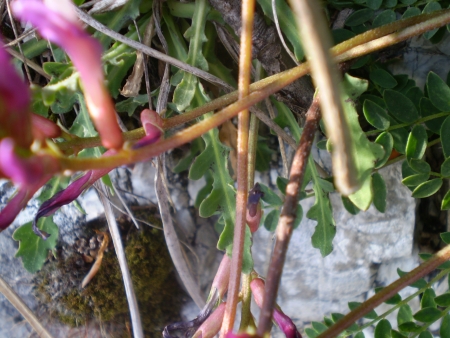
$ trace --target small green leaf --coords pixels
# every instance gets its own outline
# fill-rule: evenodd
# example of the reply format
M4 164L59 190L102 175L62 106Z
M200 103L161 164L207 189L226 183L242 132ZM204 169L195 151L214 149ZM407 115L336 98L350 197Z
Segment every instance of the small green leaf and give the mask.
M374 319L378 317L376 312L373 310L372 309L369 313L364 316L364 318L370 319ZM348 305L349 309L353 311L355 309L363 303L357 302L349 302Z
M441 137L441 143L443 152L446 158L450 157L450 116L446 118L441 127L441 133L440 131Z
M369 208L371 203L372 203L373 197L372 182L372 178L370 175L364 182L361 187L358 191L348 196L352 203L361 210L365 211Z
M450 189L445 195L442 201L441 206L441 210L449 210L450 208ZM450 244L450 241L449 243L446 244Z
M310 338L315 338L319 336L319 333L318 333L314 330L310 328L306 328L305 331L306 335Z
M450 158L448 158L442 163L441 168L441 175L445 178L446 178L450 177Z
M323 191L327 193L335 191L333 183L330 182L330 181L320 178L318 178L318 180L319 184Z
M416 187L421 184L427 181L429 177L429 174L421 173L423 174L417 174L410 176L407 177L402 180L402 182L405 186L410 187Z
M374 336L374 338L390 338L391 336L390 331L391 333L391 325L388 320L384 319L382 319L377 325L375 329Z
M390 125L389 117L385 109L384 109L375 103L369 100L365 100L363 106L363 112L366 119L371 125L380 130L386 130Z
M303 215L303 210L301 205L299 204L298 203L296 210L296 217L293 224L293 229L295 229L300 225Z
M429 98L434 106L435 106L441 111L446 112L450 112L450 89L448 85L438 75L433 72L430 72L427 77L427 90Z
M392 116L402 122L411 123L415 121L419 118L419 114L413 102L408 98L404 95L398 92L393 90L387 89L384 93L384 99L386 102L388 108L388 112L392 114Z
M375 141L375 143L380 144L383 148L385 152L382 158L379 159L376 163L375 168L380 168L385 165L387 161L388 161L393 149L394 142L393 138L391 134L387 132L384 132L379 135Z
M436 303L434 299L436 296L436 295L433 289L429 288L427 289L426 289L422 296L421 303L421 308L436 307Z
M353 337L356 338L365 338L365 336L363 332L359 332Z
M353 32L349 30L345 29L335 29L331 31L333 40L335 45L354 37L356 34Z
M421 333L420 334L418 338L434 338L432 334L430 332L426 331L425 331Z
M438 306L446 307L450 306L450 293L445 293L435 298L434 300Z
M426 287L427 286L427 282L422 278L409 285L410 286L415 288L422 289ZM402 271L401 269L397 268L397 272L400 277L404 276L407 272Z
M281 206L283 205L283 201L278 195L265 185L261 183L260 184L260 188L261 190L264 194L261 198L264 202L272 206Z
M402 18L403 19L404 19L415 16L420 15L421 13L420 9L416 7L410 7L403 13ZM413 3L417 0L408 0Z
M350 27L352 27L360 25L371 19L374 15L374 11L371 9L368 8L364 9L358 10L354 12L346 19L345 24L346 25Z
M413 159L411 158L417 159L421 159L423 156L427 147L427 143L428 137L427 133L425 129L422 125L415 125L409 135L406 147L406 155L408 160Z
M407 336L395 330L391 330L391 334L392 338L406 338Z
M367 0L367 7L371 8L371 9L375 10L379 9L383 1L384 0Z
M417 87L413 87L407 91L405 95L411 100L419 111L420 111L420 102L424 95L421 89Z
M396 15L394 11L392 10L385 10L376 16L374 20L373 19L372 28L374 28L379 27L390 23L395 21L396 19ZM386 88L391 88L395 87L395 85L391 87L383 87Z
M386 203L387 191L385 182L382 176L378 173L374 173L372 176L372 188L374 197L373 198L373 203L376 209L381 212L384 213L386 209Z
M409 166L416 172L421 173L428 174L431 172L431 168L429 164L426 161L417 159L410 159L409 162Z
M288 179L280 176L278 176L277 179L276 184L278 188L284 196L286 193L286 188L289 181Z
M444 338L445 337L450 337L450 314L447 313L443 318L440 329L440 337Z
M421 116L423 117L427 117L441 113L441 112L438 108L434 106L430 99L423 96L420 100L420 108ZM444 122L446 118L445 116L443 117L435 118L431 120L426 121L425 124L429 130L430 130L439 135L441 131L441 127Z
M321 333L327 330L327 326L322 323L314 321L311 323L313 327L316 332Z
M278 112L278 116L273 121L283 128L287 127L298 144L300 139L302 130L301 129L298 122L290 109L283 103L276 100L272 100L272 102L275 106Z
M400 325L399 326L399 330L405 332L420 332L422 329L422 327L413 322L406 322Z
M369 78L376 84L383 88L390 89L394 88L398 84L396 79L388 72L382 68L378 68L370 72ZM390 10L386 12L394 12Z
M183 171L188 170L199 153L204 150L204 143L201 138L197 138L191 142L191 146L190 147L189 152L186 156L182 158L172 170L175 173L179 173ZM188 177L191 179L197 179L201 178L199 177L193 173L193 176L196 178Z
M413 321L413 314L411 308L408 304L403 304L399 309L397 316L397 320L398 326L399 326L404 323Z
M19 248L14 257L22 257L22 261L25 269L31 273L34 273L40 270L47 259L49 250L53 250L56 246L59 230L52 217L47 217L39 221L38 227L50 235L48 239L44 240L35 234L32 229L32 221L16 229L12 236L14 240L19 241Z
M441 178L436 178L421 184L413 191L412 196L412 197L417 198L423 198L428 197L432 195L438 191L442 185L443 182Z
M398 128L400 129L391 130L390 133L392 135L394 142L394 147L399 153L404 154L406 151L406 145L409 134L407 130L404 128Z
M441 311L434 307L428 307L420 310L413 316L414 319L418 321L426 323L430 323L435 321L441 317L442 313Z
M270 211L265 218L264 222L264 226L268 231L273 232L275 231L277 226L280 215L280 211L279 209L275 209L271 211Z
M360 211L360 209L355 206L348 197L342 196L341 196L343 204L345 208L350 214L355 215L359 213Z
M440 236L443 241L447 244L450 244L450 232L443 232L445 233L441 233Z
M439 2L435 1L431 1L433 2L429 2L424 8L422 12L423 13L429 13L440 10L442 8ZM430 39L437 33L438 29L434 29L432 30L427 32L423 34L423 37L426 39Z

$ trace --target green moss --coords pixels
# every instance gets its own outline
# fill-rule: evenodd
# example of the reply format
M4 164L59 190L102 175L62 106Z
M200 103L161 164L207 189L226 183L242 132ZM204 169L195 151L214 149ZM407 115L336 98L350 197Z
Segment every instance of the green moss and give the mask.
M62 322L72 326L79 326L91 320L95 320L104 323L112 322L121 324L122 333L116 331L118 336L125 336L126 324L129 320L128 304L126 299L121 272L113 249L105 253L100 270L84 290L80 288L81 282L84 277L89 271L90 265L80 264L80 255L67 247L64 252L60 252L59 258L55 261L47 263L37 279L36 292L41 302L46 304L49 311ZM137 297L142 320L146 336L151 337L160 332L167 323L179 320L179 311L183 294L180 287L175 279L172 263L165 244L163 236L160 231L144 228L140 231L133 231L126 241L125 251L133 283Z

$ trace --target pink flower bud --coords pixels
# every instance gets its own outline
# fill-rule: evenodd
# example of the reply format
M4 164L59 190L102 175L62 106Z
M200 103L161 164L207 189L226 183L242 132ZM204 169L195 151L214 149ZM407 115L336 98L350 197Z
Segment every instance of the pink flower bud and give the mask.
M10 61L10 57L1 45L3 45L0 41L0 64L1 68L0 75L0 138L7 137L13 138L18 145L27 149L32 144L31 123L29 113L30 97L29 88L17 73Z
M202 325L200 326L192 337L193 338L213 338L219 331L221 327L225 311L226 304L225 302L220 304Z
M163 132L162 127L162 120L157 112L149 109L144 109L141 113L141 120L146 136L138 141L133 145L133 149L137 149L156 142L161 138Z
M79 72L81 78L87 106L93 121L102 139L102 143L105 147L117 149L121 147L123 143L122 133L118 125L112 100L105 86L101 58L101 47L99 43L83 30L81 25L77 19L70 0L28 0L15 0L11 5L15 16L34 25L43 37L58 45L64 49Z
M55 138L59 137L61 133L61 129L53 122L39 115L35 114L31 114L31 118L33 135L34 139L41 140L48 138Z

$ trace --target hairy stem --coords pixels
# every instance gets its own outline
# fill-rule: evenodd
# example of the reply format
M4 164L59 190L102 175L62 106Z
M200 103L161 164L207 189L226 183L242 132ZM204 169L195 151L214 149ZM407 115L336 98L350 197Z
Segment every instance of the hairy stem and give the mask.
M230 279L225 313L220 336L224 337L226 333L232 331L234 324L240 286L240 280L242 269L242 263L246 224L248 185L248 155L249 125L250 115L248 109L244 109L239 113L238 126L238 141L237 148L238 152L237 167L236 219L235 223L232 254L232 258L230 270ZM242 28L240 46L239 73L238 85L239 99L241 100L247 97L249 93L250 77L250 72L252 56L252 40L253 20L255 4L255 0L244 0L242 3Z
M297 151L294 156L291 168L289 182L286 188L286 195L281 215L278 224L276 234L276 241L267 276L263 305L261 310L259 323L257 331L258 336L262 337L270 331L272 314L281 277L283 267L289 243L292 233L292 228L296 215L296 211L299 191L302 184L315 134L320 119L319 102L317 96L313 101L306 115L306 120Z

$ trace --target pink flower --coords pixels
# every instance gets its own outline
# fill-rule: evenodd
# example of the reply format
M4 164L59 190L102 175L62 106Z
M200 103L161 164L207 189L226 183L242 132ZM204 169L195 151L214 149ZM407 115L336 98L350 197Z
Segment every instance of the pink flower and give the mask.
M149 109L144 109L141 113L141 121L146 134L146 136L139 140L133 145L133 149L137 149L156 142L161 138L163 132L162 127L162 120L157 112Z
M9 137L13 138L18 145L25 148L29 147L32 142L31 123L29 114L30 96L28 87L17 73L10 61L10 57L3 47L0 40L0 64L1 68L0 75L0 138Z
M70 0L15 0L11 5L15 16L24 21L28 21L35 26L43 37L60 46L65 50L80 73L87 106L93 121L102 139L104 147L118 149L124 144L122 134L117 122L113 102L104 84L103 68L101 61L101 47L99 43L83 30L72 7L73 5Z
M221 327L225 311L226 302L220 304L208 318L197 330L191 338L214 338L219 331Z
M32 131L34 139L42 140L46 138L55 138L59 137L61 133L61 129L53 122L39 115L33 113L32 115L31 113Z
M301 336L292 320L282 312L279 308L275 308L273 314L273 318L278 327L283 331L287 338L301 338ZM256 278L251 281L250 285L252 293L254 297L256 303L261 309L264 297L264 292L265 284L263 280L259 278Z

